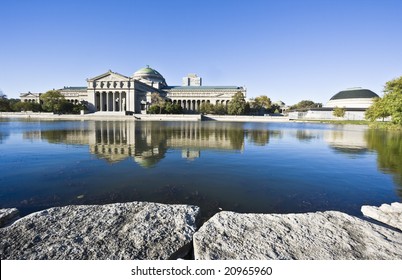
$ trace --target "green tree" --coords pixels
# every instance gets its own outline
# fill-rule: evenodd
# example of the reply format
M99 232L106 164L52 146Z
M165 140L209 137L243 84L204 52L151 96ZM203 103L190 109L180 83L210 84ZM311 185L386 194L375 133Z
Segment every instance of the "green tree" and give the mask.
M385 118L391 115L383 99L381 98L374 98L373 103L366 111L365 114L365 118L373 122L380 118L384 121L384 117Z
M156 104L154 104L150 106L147 111L148 114L160 114L162 112L162 108L158 105Z
M180 105L176 103L174 104L171 102L166 102L163 111L167 114L182 114L182 109Z
M241 115L245 113L246 109L246 102L244 98L244 96L242 92L236 92L231 101L229 102L228 107L228 114L233 115Z
M306 110L312 108L317 108L322 107L322 103L316 103L310 100L303 100L298 103L290 107L291 110Z
M64 111L62 111L66 105L64 104L67 103L67 102L64 97L59 91L55 90L50 90L40 96L40 99L42 103L42 107L44 111L57 113L61 113Z
M250 108L251 112L256 113L263 114L271 111L272 103L270 99L270 98L265 95L262 95L250 100Z
M155 92L151 94L151 104L153 105L157 105L159 109L159 114L161 114L165 105L165 101L160 95L158 92Z
M9 105L9 100L7 98L0 96L0 112L7 112L11 111L10 104Z
M200 112L203 114L210 114L214 112L214 108L213 104L212 104L208 102L203 102L200 107Z
M15 102L11 103L10 101L12 111L19 112L23 111L27 111L40 112L42 109L40 104L39 103L27 102L17 101L19 102Z
M344 117L345 115L345 108L341 107L335 107L333 111L333 115L336 117Z
M225 106L222 104L219 104L215 105L213 109L213 113L219 115L225 115L227 114L227 110Z
M379 98L375 99L373 104L366 112L366 119L373 121L379 118L383 119L386 117L391 116L392 120L392 123L402 126L402 75L401 77L388 81L384 87L384 94L383 98Z

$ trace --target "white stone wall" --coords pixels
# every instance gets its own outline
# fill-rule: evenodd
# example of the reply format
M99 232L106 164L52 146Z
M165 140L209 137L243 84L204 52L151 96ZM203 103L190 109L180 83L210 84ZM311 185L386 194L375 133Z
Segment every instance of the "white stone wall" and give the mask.
M331 108L336 107L355 108L368 108L372 105L373 101L373 99L367 98L349 98L347 99L341 99L329 100L324 107L329 107Z

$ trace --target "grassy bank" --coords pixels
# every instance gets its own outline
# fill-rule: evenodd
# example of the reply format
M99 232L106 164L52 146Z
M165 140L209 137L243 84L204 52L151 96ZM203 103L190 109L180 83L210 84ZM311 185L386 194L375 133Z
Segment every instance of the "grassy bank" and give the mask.
M397 124L395 124L388 122L372 122L370 123L369 124L369 128L374 129L390 130L397 131L402 131L402 126Z
M351 125L366 125L371 129L394 130L392 131L402 131L402 126L397 124L394 124L390 122L372 122L364 120L309 120L303 122L316 123L326 123L330 124Z

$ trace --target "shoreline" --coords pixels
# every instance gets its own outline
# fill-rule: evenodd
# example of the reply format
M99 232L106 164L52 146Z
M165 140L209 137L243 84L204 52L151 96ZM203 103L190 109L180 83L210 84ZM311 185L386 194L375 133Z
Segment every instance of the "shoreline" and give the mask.
M17 112L19 113L9 112L0 112L0 118L23 119L53 120L123 120L146 121L211 121L234 122L295 122L295 121L283 116L239 116L217 115L186 114L173 115L163 114L142 114L126 115L119 113L94 113L82 115L60 115L49 113Z
M63 114L60 115L52 113L34 112L0 112L0 119L26 119L54 121L55 120L71 120L76 121L95 120L128 121L126 120L143 121L197 121L237 122L249 122L272 123L301 123L324 124L349 125L356 125L369 126L369 123L365 121L331 120L305 119L291 119L286 116L262 116L242 115L238 116L234 115L215 115L209 114L205 115L199 114L139 114L127 115L119 113L100 113L100 112L81 115Z

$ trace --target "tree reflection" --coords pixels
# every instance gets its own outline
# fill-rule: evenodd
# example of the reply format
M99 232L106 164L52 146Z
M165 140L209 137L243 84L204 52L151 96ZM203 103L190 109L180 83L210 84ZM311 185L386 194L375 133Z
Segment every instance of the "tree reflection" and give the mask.
M5 140L9 137L9 133L5 132L1 132L0 130L0 143L1 145L4 141Z
M377 152L377 163L380 170L386 173L392 174L395 182L398 186L397 193L402 198L402 132L385 131L373 130L368 130L365 136L368 144L368 148Z
M275 138L279 138L282 137L282 132L278 130L249 130L251 131L247 131L246 135L247 139L248 139L257 146L264 146L268 144L269 144L269 142L271 137Z
M316 132L312 132L308 130L297 130L296 135L296 137L299 141L304 142L308 142L314 139L318 138L318 136Z

